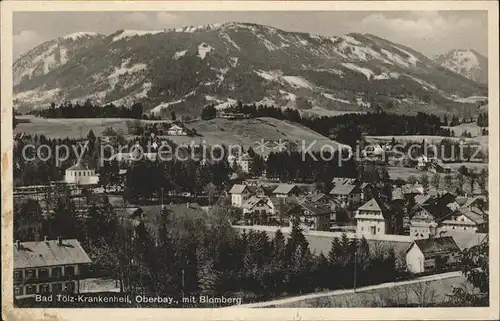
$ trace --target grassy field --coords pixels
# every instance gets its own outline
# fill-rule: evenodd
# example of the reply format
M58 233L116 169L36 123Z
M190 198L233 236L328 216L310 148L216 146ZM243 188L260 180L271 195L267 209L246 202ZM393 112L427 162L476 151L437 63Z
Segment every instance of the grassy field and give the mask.
M429 175L432 174L412 167L387 167L388 172L391 179L401 179L407 181L410 176L414 176L418 178L422 175L425 174Z
M482 128L477 125L477 123L463 123L456 126L443 126L443 128L447 128L448 129L453 130L456 136L460 136L465 130L470 133L471 133L472 137L474 137L481 136L481 132Z
M451 294L454 287L466 286L466 282L465 277L461 276L439 280L435 280L414 284L410 284L388 288L378 289L365 292L352 293L314 299L280 305L279 308L302 307L317 307L321 308L344 307L379 307L413 305L422 306L426 306L434 304L438 305L448 299L447 295Z

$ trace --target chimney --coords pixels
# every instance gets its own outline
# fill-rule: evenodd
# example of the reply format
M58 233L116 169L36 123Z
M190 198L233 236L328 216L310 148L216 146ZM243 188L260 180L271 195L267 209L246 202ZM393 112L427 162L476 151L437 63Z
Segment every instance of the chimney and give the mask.
M62 239L59 235L57 238L57 243L58 245L62 245Z
M48 237L46 236L44 236L44 241L47 242L48 242Z
M20 248L20 241L18 240L17 239L15 243L17 248Z
M188 201L186 204L187 209L188 208L190 208L190 203Z

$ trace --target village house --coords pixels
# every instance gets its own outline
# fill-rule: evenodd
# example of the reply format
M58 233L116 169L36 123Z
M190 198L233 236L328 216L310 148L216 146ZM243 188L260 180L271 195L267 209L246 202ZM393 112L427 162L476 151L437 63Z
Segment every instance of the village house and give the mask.
M333 189L329 193L333 199L337 201L342 207L350 207L358 205L361 201L361 189L357 185L345 184L334 185Z
M459 210L455 211L447 218L440 222L439 226L439 230L454 230L464 232L487 233L488 227L487 220L484 219L484 212L476 207L471 207L467 208L460 208Z
M35 294L68 293L80 293L80 280L84 276L91 261L87 254L76 239L65 239L49 240L45 238L45 241L27 242L22 242L16 241L13 248L14 274L14 298L19 299L34 297Z
M258 196L257 195L253 195L242 205L244 217L252 221L252 223L263 224L267 224L272 220L276 220L275 213L275 207L270 197L262 195Z
M185 128L175 124L173 124L167 131L167 135L172 136L186 136L188 135L188 131Z
M284 198L293 196L294 197L298 197L301 193L301 192L298 186L293 184L281 184L272 191L274 196L280 198Z
M406 258L407 270L412 273L424 273L429 271L440 270L458 264L460 249L452 237L448 236L447 237L433 238L416 240L412 242L406 251Z
M294 218L296 222L298 222L300 227L305 230L330 231L330 225L331 217L334 212L329 206L326 206L309 202L303 202L297 204L291 208L288 212L289 216ZM292 218L290 221L290 226L292 226L294 221Z
M357 225L357 232L360 237L364 235L369 236L389 234L398 234L402 229L402 211L397 206L393 206L381 199L372 198L372 199L357 209L355 213L355 217Z
M236 207L241 208L244 203L248 200L253 193L250 188L246 185L240 184L234 184L229 192L231 196L231 204Z
M251 169L252 159L248 153L244 153L246 154L239 155L237 156L232 154L228 156L228 162L231 167L235 170L239 169L244 173L250 173Z
M99 179L98 175L96 175L95 170L90 168L88 165L81 162L79 162L65 170L65 176L64 181L69 184L86 185L93 185L98 183Z

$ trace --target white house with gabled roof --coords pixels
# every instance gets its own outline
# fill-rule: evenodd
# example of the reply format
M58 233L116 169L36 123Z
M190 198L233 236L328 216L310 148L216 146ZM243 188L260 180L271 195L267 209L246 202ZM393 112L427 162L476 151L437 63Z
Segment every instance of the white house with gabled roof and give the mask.
M238 207L240 208L250 197L253 193L247 185L239 184L234 184L229 192L231 196L231 202L232 206Z
M90 185L97 184L99 179L98 175L96 175L95 170L91 168L86 164L82 162L77 162L76 164L66 169L65 174L65 182L69 184Z

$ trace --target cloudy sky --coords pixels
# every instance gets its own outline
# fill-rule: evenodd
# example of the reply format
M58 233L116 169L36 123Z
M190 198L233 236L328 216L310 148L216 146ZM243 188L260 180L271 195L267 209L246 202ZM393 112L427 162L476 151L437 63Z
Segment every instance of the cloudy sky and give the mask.
M359 11L275 12L183 12L23 12L14 14L14 58L45 41L79 31L90 31L106 34L110 34L121 29L152 30L194 25L229 22L234 21L259 23L290 31L299 31L328 36L339 35L353 32L370 33L413 48L430 57L452 49L465 48L473 49L486 56L488 39L487 15L486 11L408 11L402 12L374 11L366 12Z

